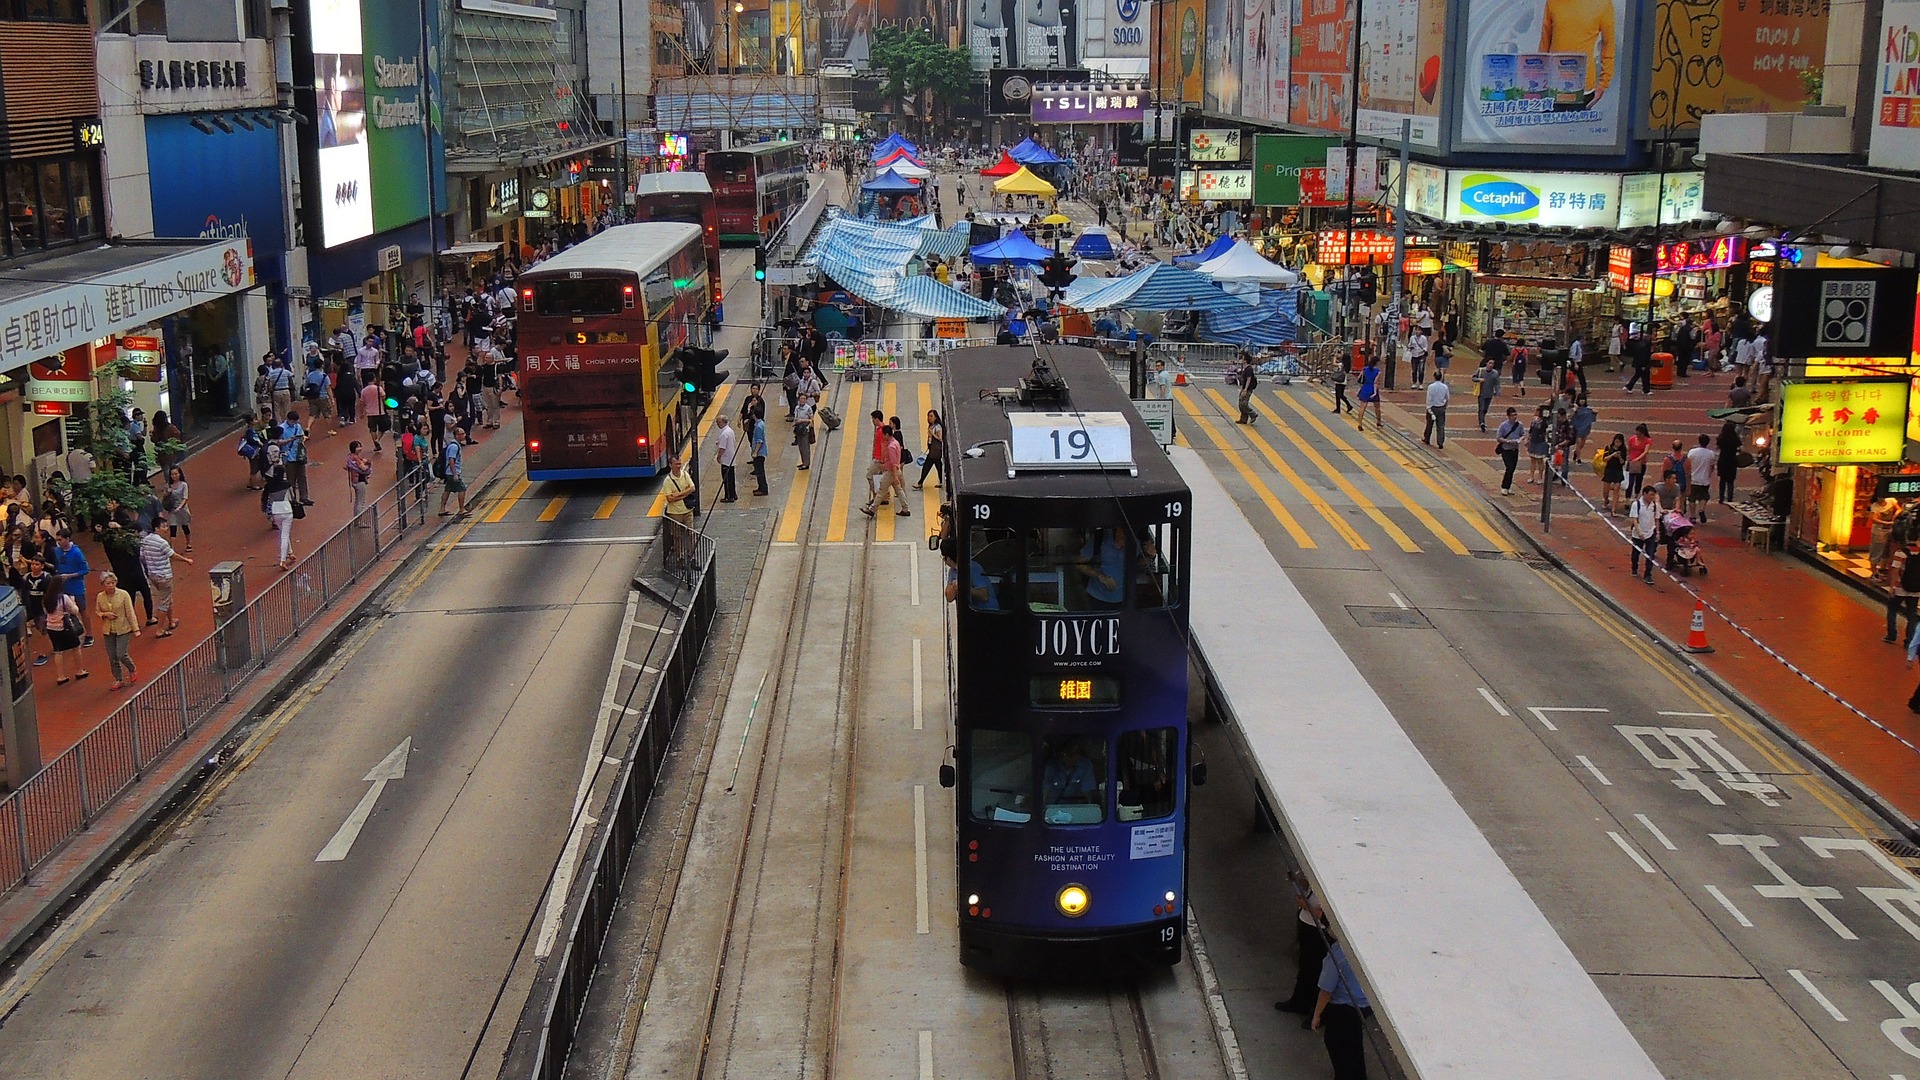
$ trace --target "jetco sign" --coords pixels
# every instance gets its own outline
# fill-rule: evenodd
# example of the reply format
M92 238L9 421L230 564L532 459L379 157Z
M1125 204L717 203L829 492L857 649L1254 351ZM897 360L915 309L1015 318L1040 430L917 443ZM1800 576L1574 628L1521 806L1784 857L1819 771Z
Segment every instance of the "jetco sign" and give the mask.
M1618 225L1621 176L1606 174L1457 171L1448 174L1445 220L1458 223L1506 222L1565 228L1614 227Z

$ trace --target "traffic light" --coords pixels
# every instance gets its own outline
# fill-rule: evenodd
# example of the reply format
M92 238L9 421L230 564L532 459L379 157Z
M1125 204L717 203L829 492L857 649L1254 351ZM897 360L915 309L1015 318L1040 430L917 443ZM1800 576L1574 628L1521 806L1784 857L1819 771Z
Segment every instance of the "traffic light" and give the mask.
M1072 270L1072 262L1066 255L1056 252L1042 263L1041 282L1051 290L1064 290L1077 279Z
M1371 267L1361 268L1358 274L1359 294L1361 302L1365 305L1372 306L1378 301L1378 275Z
M767 253L764 245L757 245L755 251L755 266L754 277L757 282L765 282L767 275Z
M729 350L715 350L699 348L689 348L684 351L682 374L683 387L687 392L699 394L703 399L713 394L726 381L727 373L718 366L729 354Z
M682 348L671 354L663 365L668 376L678 383L683 393L691 395L698 392L698 388L694 380L695 366L688 357L688 349Z

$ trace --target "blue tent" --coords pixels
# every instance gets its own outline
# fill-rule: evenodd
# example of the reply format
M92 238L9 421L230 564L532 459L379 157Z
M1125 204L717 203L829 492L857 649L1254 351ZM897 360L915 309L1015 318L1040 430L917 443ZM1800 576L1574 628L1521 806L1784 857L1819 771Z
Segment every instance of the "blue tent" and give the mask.
M1075 241L1071 250L1074 255L1084 258L1106 260L1114 258L1116 251L1111 235L1107 229L1097 226L1086 229Z
M920 185L910 179L887 169L861 185L861 191L879 193L908 193L920 190Z
M1235 244L1234 238L1229 235L1221 235L1199 252L1175 256L1172 261L1176 266L1187 267L1197 266L1229 251Z
M1053 256L1051 250L1034 242L1017 228L998 241L973 247L969 253L974 264L985 265L1000 263L1038 264Z
M1207 276L1165 263L1156 263L1127 277L1116 279L1081 279L1066 291L1062 301L1085 312L1116 308L1135 310L1230 310L1248 308L1247 303L1226 293Z
M1027 165L1042 164L1057 164L1063 161L1029 138L1027 138L1007 152L1013 160Z

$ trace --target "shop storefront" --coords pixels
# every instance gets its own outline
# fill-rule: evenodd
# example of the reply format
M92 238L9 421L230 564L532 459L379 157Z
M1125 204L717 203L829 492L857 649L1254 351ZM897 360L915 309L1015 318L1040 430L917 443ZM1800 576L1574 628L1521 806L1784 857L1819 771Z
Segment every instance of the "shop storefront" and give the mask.
M171 362L170 343L194 341L192 327L208 327L209 338L228 339L237 323L245 293L257 285L249 243L240 240L210 244L153 243L119 245L39 263L0 275L0 472L27 475L37 482L62 465L67 450L90 445L89 416L104 393L126 394L126 407L178 416L184 410L230 405L239 386L230 353L218 362L185 355L184 367Z

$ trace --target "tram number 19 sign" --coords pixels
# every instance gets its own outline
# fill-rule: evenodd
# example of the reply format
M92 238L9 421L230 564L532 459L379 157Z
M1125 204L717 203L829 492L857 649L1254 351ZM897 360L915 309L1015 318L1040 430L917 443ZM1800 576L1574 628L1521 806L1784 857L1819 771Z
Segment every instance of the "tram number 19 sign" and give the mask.
M1016 413L1011 415L1010 461L1012 470L1083 470L1134 469L1131 426L1123 414L1110 412L1068 413Z

